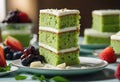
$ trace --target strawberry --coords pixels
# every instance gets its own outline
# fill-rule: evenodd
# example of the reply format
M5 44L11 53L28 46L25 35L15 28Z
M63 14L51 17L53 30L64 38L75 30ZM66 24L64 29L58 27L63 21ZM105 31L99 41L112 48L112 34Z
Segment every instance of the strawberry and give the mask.
M20 12L18 16L19 16L19 18L20 22L25 23L29 22L29 18L27 14L23 12Z
M105 48L101 53L100 51L99 58L108 62L109 63L115 63L117 59L117 58L112 47L109 47Z
M15 38L11 36L8 36L5 40L5 42L4 42L6 45L11 47L11 49L19 51L23 51L23 47L22 44L19 42L20 41Z
M114 76L120 80L120 64L118 64L117 68L114 74Z
M0 67L4 67L7 66L6 60L5 60L3 47L0 45Z

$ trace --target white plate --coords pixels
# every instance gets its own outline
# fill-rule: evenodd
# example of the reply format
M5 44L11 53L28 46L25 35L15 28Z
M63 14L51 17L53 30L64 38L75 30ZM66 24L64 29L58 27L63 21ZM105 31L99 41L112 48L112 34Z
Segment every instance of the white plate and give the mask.
M81 48L85 48L94 49L102 49L108 46L109 45L101 44L85 44L84 41L84 37L79 37L79 39L78 44L79 44Z
M1 76L14 72L14 71L18 70L18 67L12 66L11 67L10 71L2 72L0 72L0 76Z
M85 74L94 72L102 70L102 69L108 65L109 64L105 61L99 59L87 57L81 57L79 58L80 60L80 65L78 66L71 66L71 68L69 69L57 69L54 67L50 68L52 69L48 68L32 68L21 65L21 60L14 60L12 63L12 65L16 66L21 68L21 70L32 73L36 73L50 75L64 75L79 74Z
M102 53L103 49L98 49L93 51L93 55L98 56L101 51Z

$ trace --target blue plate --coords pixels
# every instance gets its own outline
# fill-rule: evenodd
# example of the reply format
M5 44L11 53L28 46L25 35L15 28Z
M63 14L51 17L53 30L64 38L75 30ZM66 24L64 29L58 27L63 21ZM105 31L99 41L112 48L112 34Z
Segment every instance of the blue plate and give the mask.
M21 70L27 72L38 74L53 75L66 75L81 74L85 74L92 73L98 71L99 71L105 68L108 64L107 62L100 59L87 57L79 57L80 61L80 65L74 66L70 66L70 69L56 69L56 67L54 66L51 68L42 67L36 68L32 68L21 65L21 60L14 60L12 63L12 65L19 67L20 67Z
M81 48L92 49L102 49L110 45L100 44L85 44L84 41L84 37L79 37L79 39L78 44L79 44Z

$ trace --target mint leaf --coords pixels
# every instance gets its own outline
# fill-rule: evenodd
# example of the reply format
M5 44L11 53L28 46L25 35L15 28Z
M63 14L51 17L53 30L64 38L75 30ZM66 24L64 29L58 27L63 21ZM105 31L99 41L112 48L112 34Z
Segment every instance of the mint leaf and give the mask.
M15 79L18 80L23 80L27 79L27 76L19 75L15 76Z
M9 64L8 66L4 67L0 67L0 72L3 72L10 71L11 67Z
M40 78L36 75L34 75L30 78L32 78L32 80L38 80Z
M49 80L43 75L42 74L39 78L40 82L49 82Z
M56 82L68 82L68 80L60 76L56 76L50 79L54 80Z

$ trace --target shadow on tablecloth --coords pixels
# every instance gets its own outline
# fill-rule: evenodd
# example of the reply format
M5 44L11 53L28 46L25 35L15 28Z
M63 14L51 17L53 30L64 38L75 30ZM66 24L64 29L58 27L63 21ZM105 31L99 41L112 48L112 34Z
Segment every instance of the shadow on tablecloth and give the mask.
M114 79L115 78L114 75L114 70L106 68L102 70L94 73L81 75L76 75L64 76L67 78L72 82L72 81L75 82L76 81L77 82L81 82L86 81L84 82L95 81L106 80L110 79Z

